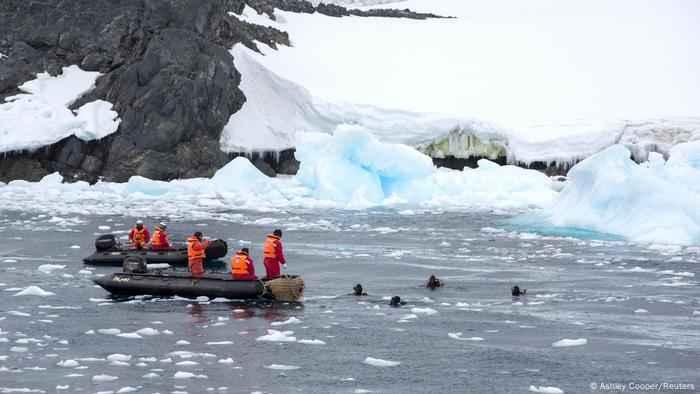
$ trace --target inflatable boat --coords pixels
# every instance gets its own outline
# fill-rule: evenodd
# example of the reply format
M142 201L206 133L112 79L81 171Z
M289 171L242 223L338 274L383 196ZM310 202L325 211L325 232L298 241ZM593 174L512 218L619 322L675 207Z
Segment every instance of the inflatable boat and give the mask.
M138 256L146 260L150 264L187 265L187 244L174 244L174 250L153 250L143 249L137 250L131 245L126 245L118 244L114 235L104 235L97 238L95 243L96 251L82 260L86 263L92 265L117 266L121 266L126 257L133 256ZM228 247L226 242L220 239L212 240L210 247L205 250L206 260L210 261L220 259L226 256L228 252Z
M305 281L299 276L285 276L273 279L251 280L233 280L230 273L206 273L200 278L191 277L189 272L158 270L142 273L124 272L93 278L94 282L112 294L128 296L144 295L163 296L177 296L191 298L205 296L211 299L217 298L238 299L266 299L284 301L298 301L304 296Z

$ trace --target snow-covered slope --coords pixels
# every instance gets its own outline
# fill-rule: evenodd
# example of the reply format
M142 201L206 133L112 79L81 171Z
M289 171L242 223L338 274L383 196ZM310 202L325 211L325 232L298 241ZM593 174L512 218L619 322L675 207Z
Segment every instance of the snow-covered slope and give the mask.
M74 113L68 108L74 101L94 87L95 80L101 75L97 72L85 72L77 66L64 67L61 75L53 77L46 73L38 74L36 79L24 83L19 88L23 93L6 98L6 103L0 105L0 153L18 150L30 150L54 143L73 134L85 141L100 139L116 131L120 121L116 112L112 110L112 104L100 99L83 105Z
M694 49L700 42L695 16L700 16L700 4L684 1L557 2L548 0L518 1L411 0L382 7L405 8L457 17L453 19L410 20L393 18L329 17L318 14L298 14L275 10L276 22L247 8L243 18L288 31L293 46L275 50L259 44L263 55L234 48L235 63L243 75L243 89L249 101L233 119L222 139L223 150L277 150L290 147L296 131L332 131L340 124L361 124L385 141L408 143L434 156L507 155L512 162L553 161L574 162L619 142L627 145L643 160L650 148L666 153L673 144L700 138L700 57ZM282 116L271 115L270 104L283 109ZM345 5L358 2L334 2Z

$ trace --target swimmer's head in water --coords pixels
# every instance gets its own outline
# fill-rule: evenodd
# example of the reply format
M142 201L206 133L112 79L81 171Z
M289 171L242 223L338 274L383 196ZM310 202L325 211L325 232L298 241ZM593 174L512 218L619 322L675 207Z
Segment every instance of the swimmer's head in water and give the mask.
M516 285L511 288L512 296L516 296L525 295L525 294L527 290L525 289L521 290L518 285Z
M363 288L361 284L356 284L353 288L355 294L360 294L360 296L363 292Z
M401 298L398 296L393 296L390 301L389 305L392 306L398 306L402 304Z

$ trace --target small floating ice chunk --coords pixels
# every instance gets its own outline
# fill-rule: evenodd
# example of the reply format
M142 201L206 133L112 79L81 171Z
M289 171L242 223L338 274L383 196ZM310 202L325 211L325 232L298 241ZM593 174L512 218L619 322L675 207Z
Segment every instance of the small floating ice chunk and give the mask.
M50 296L55 295L55 293L49 292L44 290L37 286L28 286L28 287L21 291L13 295L14 296Z
M272 364L268 366L264 366L264 368L268 369L279 370L287 371L300 369L301 368L297 366L293 366L278 364Z
M298 324L302 321L294 317L290 317L290 318L284 321L280 322L273 322L272 321L271 326L277 326L289 324Z
M78 245L73 245L69 248L74 249L79 249L82 248Z
M129 386L125 386L116 391L117 394L121 394L126 393L139 391L139 389L134 387Z
M218 360L218 363L223 364L233 364L234 362L234 361L231 357L223 359Z
M92 271L86 270L80 270L79 272L78 270L78 274L83 275L92 275Z
M233 342L231 341L220 341L216 342L206 342L206 345L233 345Z
M97 332L102 334L109 335L117 335L121 333L121 330L114 328L109 328L107 329L98 329Z
M176 379L181 379L200 378L205 379L209 377L206 375L200 374L196 374L189 372L188 372L179 371L174 374L173 378Z
M15 311L8 311L7 313L11 315L24 317L28 317L32 315L31 314L23 312Z
M198 365L198 362L186 360L185 361L181 361L174 364L174 365L179 366L189 366Z
M67 368L75 368L79 366L80 365L77 361L72 359L67 359L69 360L63 360L56 364L56 365Z
M102 230L109 230L111 227L110 226L102 225L97 227L99 228L97 229Z
M104 374L100 374L98 375L94 375L92 378L92 382L95 383L109 382L110 381L117 380L118 378L119 377L115 376Z
M152 336L159 335L160 333L158 330L148 327L137 330L135 333L142 336Z
M182 346L190 345L190 342L185 340L178 340L175 345Z
M122 333L115 335L118 337L133 339L138 339L143 338L142 336L134 332L130 333Z
M532 385L529 387L529 391L538 393L553 394L562 394L565 392L557 387L553 387L537 386Z
M304 344L320 345L324 345L326 344L324 341L316 339L302 339L297 342Z
M44 273L51 273L52 271L65 268L65 265L49 264L43 264L38 267L37 270Z
M587 339L583 338L578 338L580 339L563 339L553 343L551 346L556 347L562 347L579 346L584 345L587 343Z
M256 341L262 341L285 342L296 342L296 337L291 336L293 333L293 331L286 331L268 330L268 335L261 336L256 339Z
M363 361L363 363L374 366L379 367L390 367L397 366L401 364L401 362L380 359L376 358L368 357Z
M111 354L107 356L107 360L112 361L119 361L126 362L131 360L133 356L122 354L117 353L115 354Z
M13 346L15 347L11 347L10 350L12 352L23 353L28 352L28 348L27 347L23 347Z
M483 341L484 339L485 338L479 337L474 337L466 338L462 337L462 333L460 332L458 333L448 333L448 336L451 338L464 341Z
M425 307L427 308L413 308L412 307L411 312L415 313L419 313L429 315L437 314L439 312L436 310L431 308Z
M149 379L160 377L161 376L156 373L153 372L146 374L141 377Z

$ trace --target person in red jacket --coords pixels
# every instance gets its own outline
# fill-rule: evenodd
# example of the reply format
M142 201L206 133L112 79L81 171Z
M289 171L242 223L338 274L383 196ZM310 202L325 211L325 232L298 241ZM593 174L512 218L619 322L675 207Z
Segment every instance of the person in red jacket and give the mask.
M142 220L137 220L135 227L131 231L128 236L128 239L132 244L135 249L142 249L147 248L147 244L150 238L150 234L148 230L144 226Z
M234 280L258 280L258 278L255 274L254 264L253 261L249 255L249 250L245 247L238 251L231 261L232 271L232 276Z
M153 236L151 240L151 250L170 250L174 249L169 243L168 234L167 236L166 229L167 228L166 224L161 222L154 231Z
M202 242L202 233L198 231L193 234L193 236L187 239L188 247L188 265L191 276L197 277L201 277L204 272L203 261L206 256L205 254L205 250L210 244L209 240Z
M284 269L286 269L286 262L283 254L283 250L281 241L282 233L281 229L275 229L271 235L270 233L264 243L264 264L266 271L266 277L271 278L280 277L280 268L279 264L281 264Z

